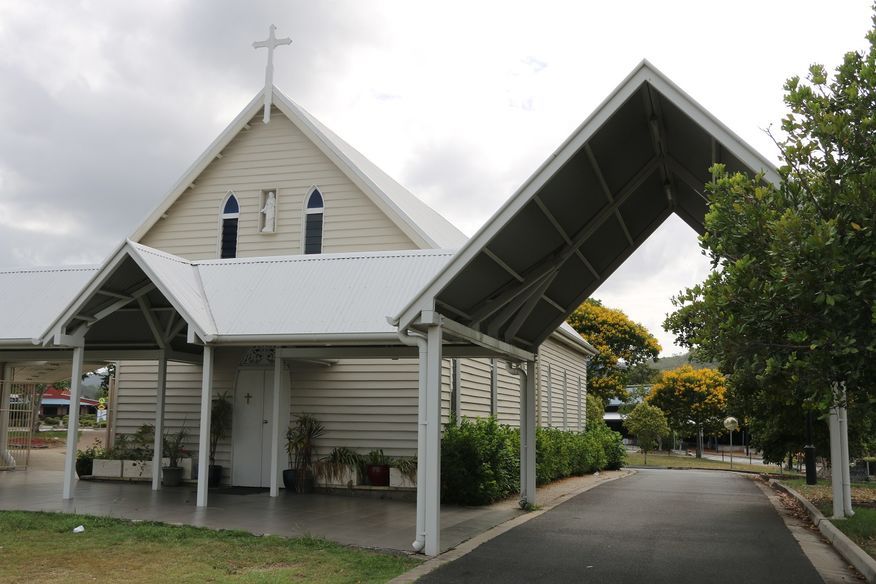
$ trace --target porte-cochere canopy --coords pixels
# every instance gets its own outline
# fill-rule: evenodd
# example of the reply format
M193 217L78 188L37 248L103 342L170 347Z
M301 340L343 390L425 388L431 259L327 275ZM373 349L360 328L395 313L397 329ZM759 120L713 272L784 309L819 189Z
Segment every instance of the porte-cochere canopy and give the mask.
M532 353L553 330L636 250L674 212L700 234L708 204L703 191L712 162L724 163L729 171L764 172L766 181L779 180L774 166L704 109L645 60L626 79L454 257L442 271L393 319L402 329L414 324L423 312L434 311L475 331Z

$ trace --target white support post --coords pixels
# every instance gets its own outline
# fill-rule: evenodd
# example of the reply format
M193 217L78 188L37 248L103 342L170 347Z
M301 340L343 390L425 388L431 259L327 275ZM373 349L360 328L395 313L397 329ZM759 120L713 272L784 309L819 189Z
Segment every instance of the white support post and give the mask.
M535 382L536 378L536 369L534 361L528 361L524 372L522 366L518 369L520 385L520 506L534 506L536 502L536 406L535 400L536 392Z
M160 490L161 486L162 464L165 409L167 369L167 352L161 351L158 362L158 367L156 391L156 406L154 426L154 438L152 472L152 490Z
M206 507L208 500L208 475L209 453L210 419L212 400L213 368L213 346L205 345L203 354L200 423L199 441L198 448L199 452L196 505L198 507Z
M838 410L838 414L840 445L840 452L842 469L843 505L843 512L846 517L851 517L855 514L852 508L851 495L850 466L848 443L847 396L844 381L842 384L841 400Z
M831 480L833 504L833 519L844 518L843 494L841 460L841 444L839 423L838 408L832 404L830 408L829 419L830 449L831 455Z
M416 523L416 536L412 546L416 552L422 551L425 545L426 537L425 533L426 501L426 481L428 425L428 394L427 390L429 361L426 341L419 338L418 347L419 365L418 388L418 428L417 443L418 469L416 499L417 512Z
M281 377L283 370L283 361L278 354L275 353L273 381L273 397L271 421L271 460L270 497L277 497L279 493L279 461L280 411Z
M426 440L426 459L424 467L425 503L424 529L425 533L425 555L436 556L440 553L440 490L441 390L442 329L440 325L432 325L427 328L427 374L426 393L427 415Z
M10 399L13 373L12 368L8 365L0 365L0 398L0 463L9 468L15 468L16 463L14 458L8 448L8 436L10 417Z
M63 488L63 500L73 499L73 483L75 475L75 465L79 424L79 417L82 373L84 354L84 346L78 346L73 349L72 368L70 386L70 406L69 411L67 440L65 458L65 466Z

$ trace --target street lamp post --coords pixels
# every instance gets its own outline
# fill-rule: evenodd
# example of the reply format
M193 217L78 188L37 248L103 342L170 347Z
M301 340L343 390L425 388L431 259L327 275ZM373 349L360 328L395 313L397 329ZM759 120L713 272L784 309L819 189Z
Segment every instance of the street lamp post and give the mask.
M738 420L734 417L731 416L726 418L723 423L725 428L730 432L730 468L733 469L733 433L739 426Z

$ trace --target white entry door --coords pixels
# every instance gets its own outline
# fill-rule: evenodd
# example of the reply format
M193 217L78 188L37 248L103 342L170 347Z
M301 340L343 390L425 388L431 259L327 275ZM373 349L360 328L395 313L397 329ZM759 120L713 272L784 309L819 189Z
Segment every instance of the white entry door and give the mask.
M235 389L234 410L232 432L232 484L236 486L263 487L270 487L271 447L271 422L273 397L273 369L240 369L238 373ZM281 382L281 410L279 431L280 437L280 450L278 456L278 474L286 467L285 442L285 433L288 422L289 400L289 386L288 375L283 375Z

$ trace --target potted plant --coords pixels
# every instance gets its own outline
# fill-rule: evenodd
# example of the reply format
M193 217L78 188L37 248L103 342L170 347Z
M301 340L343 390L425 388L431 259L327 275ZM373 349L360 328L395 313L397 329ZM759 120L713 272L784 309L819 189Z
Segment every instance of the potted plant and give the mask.
M78 477L89 476L93 474L93 463L94 459L103 457L106 452L102 445L102 443L98 438L90 447L83 450L77 450L77 455L75 467L76 471Z
M362 464L362 457L356 452L346 447L337 447L332 450L329 455L319 460L316 465L316 474L324 480L326 484L352 486L358 484L358 478Z
M181 483L184 470L180 464L180 460L186 453L183 447L184 440L187 436L187 431L184 425L177 432L171 433L165 433L163 441L163 455L170 460L168 466L162 468L162 484L165 486L177 486Z
M392 463L390 470L390 486L405 487L415 487L417 483L417 468L418 466L416 457L401 457L395 459Z
M389 486L389 476L390 458L383 453L382 449L379 449L370 451L365 458L365 468L369 483L373 486Z
M232 410L233 406L229 395L226 391L216 396L212 402L209 451L209 466L208 483L210 487L215 487L220 484L223 472L223 466L215 464L215 456L218 444L222 440L226 438L230 435L232 423Z
M315 440L324 434L325 429L321 422L313 415L304 413L296 417L295 423L289 426L286 436L287 440L286 447L290 468L284 471L283 475L284 483L287 489L294 490L300 493L308 493L313 491L314 467L313 454L315 446Z

